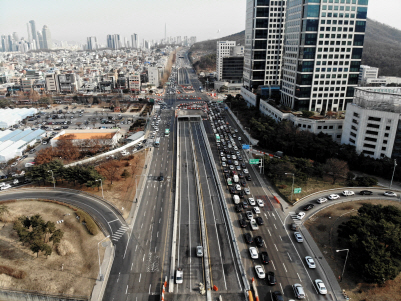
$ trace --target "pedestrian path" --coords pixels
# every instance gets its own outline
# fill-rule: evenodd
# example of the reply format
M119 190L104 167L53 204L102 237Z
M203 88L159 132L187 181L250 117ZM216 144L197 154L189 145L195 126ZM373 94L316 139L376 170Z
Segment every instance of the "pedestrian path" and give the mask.
M122 225L111 237L112 240L114 241L118 241L125 233L125 232L130 228L124 225Z
M301 225L302 223L302 221L297 218L297 213L293 211L290 211L289 214L290 217L296 225Z

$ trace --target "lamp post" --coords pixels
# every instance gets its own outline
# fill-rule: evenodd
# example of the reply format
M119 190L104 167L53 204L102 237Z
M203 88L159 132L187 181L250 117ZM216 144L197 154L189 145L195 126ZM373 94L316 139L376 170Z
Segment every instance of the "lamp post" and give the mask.
M98 251L99 267L99 281L103 281L103 276L101 270L100 256L99 245L102 241L110 237L110 235L109 235L103 239L102 240L98 242Z
M341 277L341 281L342 281L345 269L345 268L347 261L349 250L350 249L344 249L340 250L336 250L336 252L347 251L347 253L343 269Z
M292 184L291 199L291 203L293 199L294 185L294 173L285 173L285 175L291 174L293 178Z
M52 170L48 170L48 172L51 172L54 186L54 190L55 188L55 182L54 175Z
M136 201L134 202L137 202L137 197L138 193L137 190L138 186L137 181L137 177L148 177L145 175L135 175L135 182L136 186L135 199Z
M102 183L102 179L98 179L94 181L96 181L96 182L100 181L101 185L102 195L103 200L104 198L104 193Z
M391 190L393 179L395 172L395 171L397 164L396 159L394 159L394 167L392 176L389 189Z

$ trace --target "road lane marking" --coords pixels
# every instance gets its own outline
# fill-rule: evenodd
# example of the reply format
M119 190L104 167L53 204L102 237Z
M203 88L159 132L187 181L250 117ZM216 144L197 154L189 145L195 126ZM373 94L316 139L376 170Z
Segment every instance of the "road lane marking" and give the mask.
M159 225L161 222L161 218L159 218Z
M276 218L273 212L272 214L273 217L276 221Z
M280 235L279 237L282 242L282 237Z
M141 282L141 275L140 273L139 282Z
M141 225L141 230L143 227L143 222Z
M287 251L288 256L290 260L291 262L292 260L292 259L289 253Z
M120 273L121 273L120 271L116 282L118 283L119 281Z
M137 246L136 244L135 253L137 250L138 244Z
M269 229L268 228L269 235L272 236Z
M281 283L279 283L280 285L281 290L283 295L284 295L284 293Z
M278 250L278 249L275 243L274 245L276 249L277 252Z
M133 267L133 263L132 261L131 270L132 272Z
M143 261L144 263L145 254L143 256Z
M297 271L297 275L300 281L301 283L302 281Z
M275 224L273 224L276 230L277 230L277 228Z
M283 262L283 266L287 274L287 270L284 263Z
M151 285L150 283L149 290L149 296L150 294L151 289Z
M274 270L276 270L275 266L273 261L271 261L271 262L273 266Z
M159 230L157 233L157 238L159 234Z
M144 216L146 216L146 210L144 213Z
M126 293L127 295L128 288L128 284L127 286L125 294Z

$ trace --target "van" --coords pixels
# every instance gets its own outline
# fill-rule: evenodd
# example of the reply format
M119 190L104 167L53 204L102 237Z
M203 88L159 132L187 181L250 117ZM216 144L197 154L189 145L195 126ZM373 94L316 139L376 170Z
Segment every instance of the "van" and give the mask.
M237 195L233 195L232 199L233 199L234 204L239 204L240 202L240 197Z
M297 299L304 299L305 297L305 293L301 284L297 284L297 283L293 285L294 293Z

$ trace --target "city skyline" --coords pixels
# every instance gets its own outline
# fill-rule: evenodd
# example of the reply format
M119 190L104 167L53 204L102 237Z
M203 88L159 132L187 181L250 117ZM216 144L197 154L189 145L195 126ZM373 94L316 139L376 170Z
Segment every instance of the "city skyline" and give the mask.
M76 0L72 0L67 3L54 2L46 0L34 1L21 0L16 3L8 0L1 4L3 8L0 14L0 22L1 34L7 35L16 32L22 38L29 39L26 27L26 23L30 20L35 20L37 24L46 24L51 30L53 39L60 41L73 41L84 45L88 36L96 36L98 43L106 46L106 36L111 33L116 33L128 40L133 32L137 32L140 37L149 40L159 40L164 38L164 27L167 23L167 36L197 36L197 41L219 38L245 30L245 0L237 0L203 1L202 5L193 1L189 2L181 0L171 1L167 4L159 0L152 1L152 4L135 1L114 1L112 7L109 0L94 1L90 0L83 3ZM401 22L398 18L397 13L401 8L401 2L394 0L386 1L394 8L390 11L377 0L369 0L369 6L368 17L401 30ZM230 8L230 14L224 12L228 4ZM16 14L8 14L9 11L19 12Z

